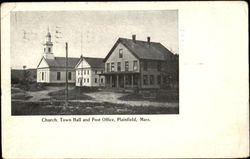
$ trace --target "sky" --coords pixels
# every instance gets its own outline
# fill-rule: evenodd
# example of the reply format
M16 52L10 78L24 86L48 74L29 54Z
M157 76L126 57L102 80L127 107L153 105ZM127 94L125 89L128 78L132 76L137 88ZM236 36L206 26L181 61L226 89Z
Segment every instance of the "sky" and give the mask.
M139 11L49 11L45 12L37 11L20 11L11 13L11 68L21 68L25 65L29 68L36 68L43 54L43 44L45 41L45 36L49 30L52 36L53 48L53 52L55 56L65 56L65 42L68 42L68 51L69 57L80 57L81 55L89 57L98 57L105 58L105 57L113 46L119 37L128 38L132 38L132 34L135 34L137 40L146 40L149 35L152 41L161 43L174 53L179 54L178 49L178 10L171 10L143 11Z

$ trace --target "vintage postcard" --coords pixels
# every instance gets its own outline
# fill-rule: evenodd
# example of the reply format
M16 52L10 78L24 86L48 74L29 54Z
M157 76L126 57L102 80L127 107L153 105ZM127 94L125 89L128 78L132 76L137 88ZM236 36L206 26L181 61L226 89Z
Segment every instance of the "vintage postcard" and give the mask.
M247 4L243 2L104 2L73 3L65 2L49 3L41 2L39 3L2 3L1 8L1 64L3 156L5 158L186 158L203 157L207 158L234 157L249 157L249 144L248 69L248 52L247 19L248 13Z
M178 10L128 11L117 11L16 11L12 11L10 17L11 23L10 27L11 33L11 66L11 107L12 115L88 115L137 114L179 114L179 72L178 63L179 59L178 50ZM149 20L157 17L160 20L152 21ZM141 34L136 36L137 32Z

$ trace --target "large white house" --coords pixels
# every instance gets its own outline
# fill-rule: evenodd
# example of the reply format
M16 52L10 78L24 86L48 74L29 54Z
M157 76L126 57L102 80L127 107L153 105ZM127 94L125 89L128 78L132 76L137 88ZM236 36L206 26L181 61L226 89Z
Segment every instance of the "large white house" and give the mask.
M46 36L46 40L44 44L43 56L40 61L37 67L37 82L40 83L65 83L66 79L66 58L64 57L55 57L53 53L53 44L51 40L51 35L49 31ZM68 83L75 83L75 67L78 62L79 62L80 58L73 58L69 57L68 60Z
M76 73L76 86L83 86L94 87L105 86L105 77L102 75L104 71L104 65L103 58L84 57L81 57L79 62L78 63L75 67Z

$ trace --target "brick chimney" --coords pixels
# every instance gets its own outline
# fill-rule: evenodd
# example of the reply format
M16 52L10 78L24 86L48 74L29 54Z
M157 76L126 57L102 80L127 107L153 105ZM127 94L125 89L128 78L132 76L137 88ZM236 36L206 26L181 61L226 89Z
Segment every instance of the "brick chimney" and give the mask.
M147 41L150 46L150 37L148 35L147 40Z
M132 35L132 38L133 42L136 42L136 35Z

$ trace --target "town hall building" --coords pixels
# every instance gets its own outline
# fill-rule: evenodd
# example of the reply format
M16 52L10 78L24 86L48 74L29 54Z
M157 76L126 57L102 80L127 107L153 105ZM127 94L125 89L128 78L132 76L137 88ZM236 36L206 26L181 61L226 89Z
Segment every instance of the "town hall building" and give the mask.
M76 66L75 68L76 72L76 86L83 87L83 86L92 87L101 87L105 86L105 78L102 74L104 73L104 65L103 58L85 57L83 57L81 56L80 60Z
M123 38L119 38L105 58L104 60L105 64L105 69L104 73L105 77L105 87L122 88L139 88L141 89L148 88L152 89L159 88L178 87L178 83L179 79L178 55L174 54L165 47L160 43L156 42L151 42L149 37L144 41L136 40L136 36L134 34L131 39Z
M44 45L43 56L40 61L37 67L37 82L40 83L65 83L66 81L66 57L55 57L53 53L53 44L51 40L51 35L49 31L48 31ZM79 62L80 58L75 58L69 57L68 60L68 83L75 83L75 67L78 62Z

